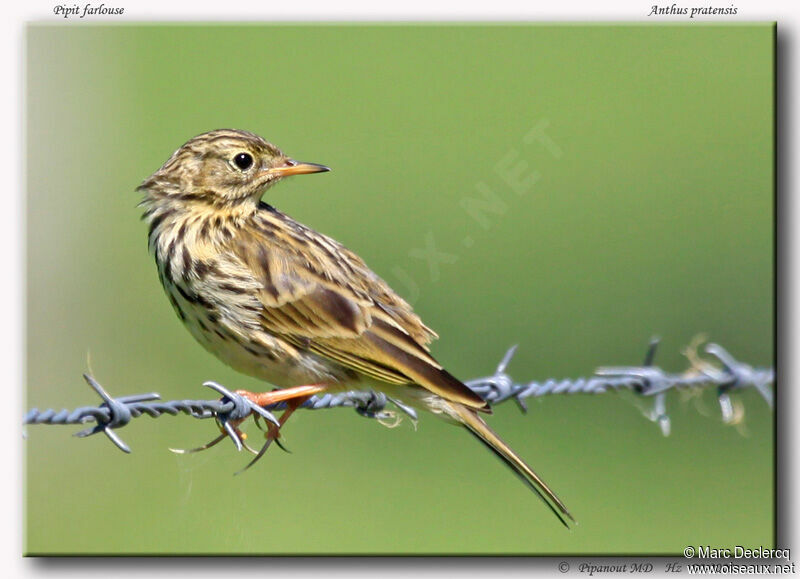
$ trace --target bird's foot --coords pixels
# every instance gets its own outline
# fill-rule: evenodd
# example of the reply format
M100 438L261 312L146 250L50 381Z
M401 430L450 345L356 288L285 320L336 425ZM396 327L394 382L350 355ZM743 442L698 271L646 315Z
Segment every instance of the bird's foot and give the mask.
M254 421L256 425L264 434L265 439L272 439L284 452L291 453L285 446L281 440L281 434L280 429L273 424L265 422L267 426L262 426L261 422L258 416L254 416Z
M279 441L282 428L294 411L313 395L326 390L324 385L311 385L307 386L301 386L259 394L243 391L237 391L238 394L247 398L260 406L267 406L285 401L286 408L280 417L278 426L268 422L265 434L265 442L252 461L236 474L240 474L248 469L263 456L273 441L284 451L289 452Z

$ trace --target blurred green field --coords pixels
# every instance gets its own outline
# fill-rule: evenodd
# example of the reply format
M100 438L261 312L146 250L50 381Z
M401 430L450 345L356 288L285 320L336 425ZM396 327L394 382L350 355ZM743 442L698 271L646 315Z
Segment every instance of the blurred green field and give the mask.
M224 126L260 133L296 158L330 165L333 173L291 180L268 192L267 201L357 251L441 335L433 353L461 379L490 374L510 344L520 344L509 372L518 380L587 376L598 366L640 364L650 335L665 339L656 363L673 372L686 367L680 349L701 331L751 365L773 363L774 249L774 25L749 26L319 25L29 26L26 33L27 311L26 407L72 408L97 402L80 377L89 363L98 380L116 395L158 391L167 399L212 397L201 382L212 379L233 388L258 389L260 384L225 367L196 344L174 314L158 282L134 188L190 136ZM774 415L754 391L739 395L747 414L740 428L723 425L712 392L696 398L671 394L672 436L665 438L624 395L546 397L531 401L525 416L511 403L498 406L490 423L557 490L581 524L566 532L536 498L468 435L430 416L389 430L348 410L297 413L284 434L292 455L275 450L245 475L232 476L250 459L227 443L193 456L174 456L166 448L195 446L216 436L214 424L185 417L142 418L119 432L135 452L125 456L102 437L77 440L74 427L29 427L25 447L26 554L679 554L686 545L774 547ZM493 203L477 216L468 209L485 193ZM546 131L550 147L526 137L536 126ZM527 185L517 186L507 177L510 166ZM433 248L441 256L432 263L422 257Z

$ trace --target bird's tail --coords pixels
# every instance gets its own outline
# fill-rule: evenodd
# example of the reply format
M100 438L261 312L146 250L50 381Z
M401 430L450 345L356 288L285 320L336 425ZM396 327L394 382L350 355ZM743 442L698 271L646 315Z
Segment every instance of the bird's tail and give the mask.
M476 411L456 402L442 401L442 411L461 424L509 467L526 485L530 487L558 518L565 527L569 528L566 518L575 523L576 521L559 498L525 462L491 429Z

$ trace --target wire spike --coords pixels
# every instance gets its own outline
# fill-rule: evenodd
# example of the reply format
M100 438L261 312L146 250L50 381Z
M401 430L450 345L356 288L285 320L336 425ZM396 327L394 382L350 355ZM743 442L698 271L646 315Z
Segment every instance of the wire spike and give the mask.
M228 421L223 423L223 427L227 433L227 434L233 441L238 451L243 450L242 441L235 429Z
M643 364L645 366L652 366L654 362L655 355L662 338L658 336L652 336L649 342L648 348L646 352Z
M505 354L503 358L497 368L496 373L499 374L504 373L511 360L515 354L518 347L518 345L516 344L510 347Z
M102 430L107 437L121 450L126 453L131 453L131 451L127 444L126 445L119 436L109 427L102 428Z

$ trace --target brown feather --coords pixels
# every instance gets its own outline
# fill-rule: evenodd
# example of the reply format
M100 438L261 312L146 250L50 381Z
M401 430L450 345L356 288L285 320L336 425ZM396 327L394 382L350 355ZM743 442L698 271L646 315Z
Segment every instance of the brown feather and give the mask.
M498 436L474 410L455 403L445 403L442 410L461 424L509 467L517 476L531 488L565 526L569 528L566 517L574 523L576 521L564 504L558 497L525 461L518 455Z
M366 376L394 384L417 384L440 396L483 411L489 411L485 401L443 369L429 353L427 343L435 336L412 311L409 305L400 298L357 257L335 241L314 232L273 209L262 209L256 220L258 228L245 228L230 249L241 265L249 270L250 275L261 283L262 323L266 332L332 360ZM303 254L292 250L298 244L278 242L282 236L305 240ZM278 240L265 249L266 238Z

